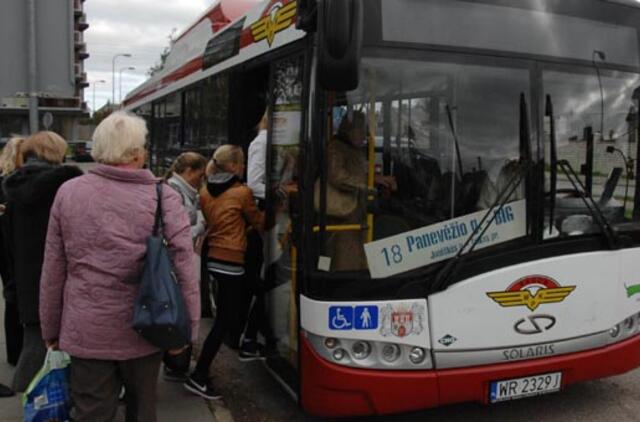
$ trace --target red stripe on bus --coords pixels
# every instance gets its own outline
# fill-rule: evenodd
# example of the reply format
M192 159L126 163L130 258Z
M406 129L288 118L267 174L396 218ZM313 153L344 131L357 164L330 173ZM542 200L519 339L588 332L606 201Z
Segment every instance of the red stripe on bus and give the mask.
M183 38L193 30L197 26L206 19L210 20L213 32L215 33L225 27L231 22L223 13L221 5L219 4L210 11L202 16L200 19L193 24L174 41L177 42Z
M240 47L241 49L246 47L254 43L254 39L251 31L251 27L247 27L242 31L240 39Z
M133 103L160 90L170 84L178 81L202 69L203 65L203 56L200 56L191 60L186 64L164 77L153 85L145 89L124 102L124 105L128 105Z
M160 81L137 94L124 102L124 105L128 105L140 100L149 95L153 94L166 86L170 83L176 82L202 69L203 65L204 55L193 59L183 66L166 76ZM246 48L255 42L251 32L251 28L249 27L242 31L240 39L240 49Z
M162 83L163 86L171 82L175 82L188 76L202 69L203 67L203 56L200 56L191 60L184 65L163 78Z

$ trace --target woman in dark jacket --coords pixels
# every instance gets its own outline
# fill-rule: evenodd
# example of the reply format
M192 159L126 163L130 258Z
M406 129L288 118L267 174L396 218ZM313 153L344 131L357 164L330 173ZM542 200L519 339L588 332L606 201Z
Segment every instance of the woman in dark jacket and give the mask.
M58 135L52 132L39 132L26 139L18 148L17 161L18 169L4 180L3 189L7 200L5 217L7 225L6 246L10 254L9 271L13 276L16 288L19 318L23 328L23 350L18 361L13 383L13 390L20 392L24 391L43 363L46 350L41 334L39 315L39 285L50 209L58 189L63 183L82 174L78 167L61 166L68 144Z
M6 198L3 190L0 188L0 276L2 279L3 295L5 302L4 325L6 345L7 361L12 366L16 366L22 347L22 337L23 339L22 327L19 321L17 303L15 284L8 264L9 252L5 245L5 234L7 230L6 219L4 215L6 207ZM24 140L24 138L18 137L14 137L5 145L0 156L0 186L5 178L15 171L18 147Z

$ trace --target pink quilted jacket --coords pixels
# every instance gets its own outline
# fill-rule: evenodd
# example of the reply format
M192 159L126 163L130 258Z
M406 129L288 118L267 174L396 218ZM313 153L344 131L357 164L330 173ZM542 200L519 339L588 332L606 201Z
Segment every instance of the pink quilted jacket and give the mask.
M42 334L45 340L59 339L59 348L78 358L108 360L127 360L145 356L158 351L138 335L131 327L138 278L141 273L146 247L145 241L152 231L156 206L156 178L148 170L133 170L100 165L88 174L65 183L58 191L50 214L44 262L40 284L40 315ZM193 335L197 337L200 312L199 282L192 243L189 218L182 204L179 194L166 185L163 190L164 232L184 298L191 317Z

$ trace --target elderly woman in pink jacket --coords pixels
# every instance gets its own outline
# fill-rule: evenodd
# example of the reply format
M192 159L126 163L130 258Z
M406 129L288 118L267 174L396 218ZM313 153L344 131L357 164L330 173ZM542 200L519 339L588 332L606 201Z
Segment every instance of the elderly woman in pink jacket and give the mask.
M118 111L105 119L94 132L92 155L99 165L87 174L64 184L58 191L50 215L40 290L40 314L43 338L48 346L66 351L72 358L70 388L75 407L74 421L112 421L116 413L121 386L126 386L127 420L156 421L156 381L162 356L161 352L137 334L131 326L135 299L146 249L145 241L152 231L156 206L156 185L160 181L149 171L143 169L146 158L145 142L147 131L145 122L138 117ZM197 337L200 312L199 286L192 243L189 218L182 205L180 195L167 187L163 192L164 233L182 292L192 321L192 335ZM178 355L181 350L169 351Z

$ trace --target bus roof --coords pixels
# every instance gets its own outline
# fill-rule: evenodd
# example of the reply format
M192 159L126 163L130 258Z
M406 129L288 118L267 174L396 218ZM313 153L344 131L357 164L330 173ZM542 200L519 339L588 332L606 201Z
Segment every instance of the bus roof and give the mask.
M181 34L174 43L162 69L127 95L124 101L125 108L129 110L154 100L235 65L302 38L306 33L295 28L297 0L221 0L210 8Z

